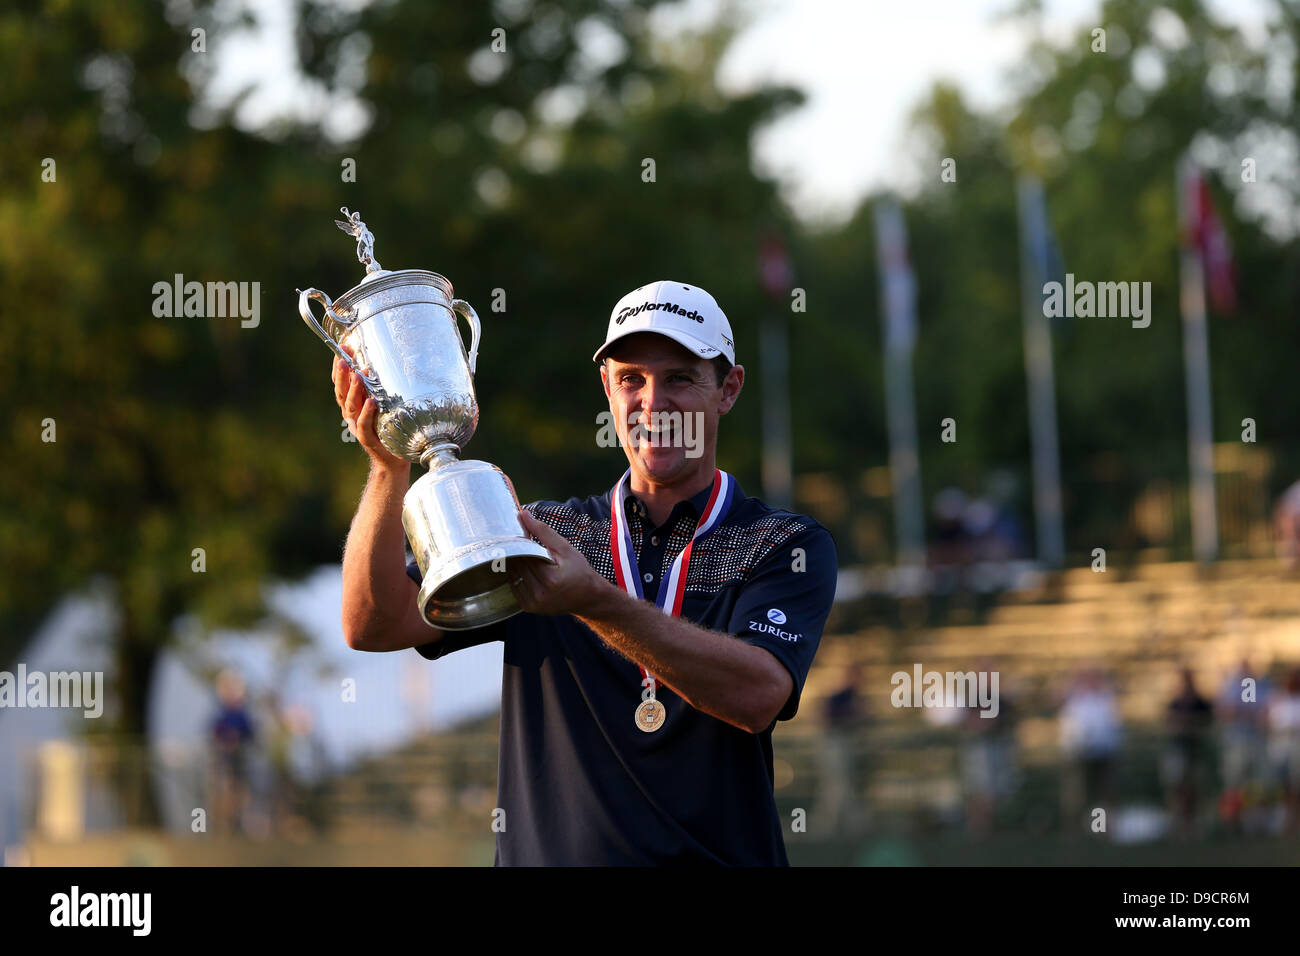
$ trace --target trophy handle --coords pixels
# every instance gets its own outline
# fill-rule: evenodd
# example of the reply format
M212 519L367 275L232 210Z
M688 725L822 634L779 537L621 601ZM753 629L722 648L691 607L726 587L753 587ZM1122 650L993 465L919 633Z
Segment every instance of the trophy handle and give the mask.
M334 311L332 301L327 294L314 288L306 290L298 290L300 297L299 305L302 318L321 340L335 352L347 367L360 376L371 395L382 402L384 395L378 381L361 370L350 355L326 332L315 316L310 305L310 299L321 300L326 312L340 325L346 327L350 324Z
M471 342L468 354L468 364L471 375L476 372L476 359L481 337L481 323L475 311L469 303L462 299L455 299L452 303L453 311L467 321L471 329Z

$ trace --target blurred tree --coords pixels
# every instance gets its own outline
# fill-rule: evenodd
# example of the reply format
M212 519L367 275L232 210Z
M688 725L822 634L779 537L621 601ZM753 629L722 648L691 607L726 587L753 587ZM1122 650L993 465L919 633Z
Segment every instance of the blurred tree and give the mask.
M330 110L242 127L243 95L223 104L210 95L223 40L253 21L242 7L205 3L85 5L25 0L0 12L0 48L9 66L0 101L14 144L0 159L9 190L0 199L0 293L12 363L3 385L12 465L0 472L0 560L5 659L16 653L34 616L96 575L110 583L119 615L103 634L114 650L118 731L142 734L153 667L182 613L215 627L262 621L266 581L335 560L365 473L364 456L344 436L327 377L330 354L301 326L293 288L313 285L339 295L362 277L351 244L330 224L341 204L364 213L384 266L444 271L485 320L478 384L483 413L471 454L498 463L514 477L522 499L602 491L621 472L620 451L595 447L596 413L605 405L590 354L602 339L610 306L628 289L664 275L707 285L731 311L742 356L753 354L754 257L757 224L784 220L773 186L752 173L748 146L756 128L798 98L788 90L724 96L712 80L731 28L661 39L650 27L649 7L604 0L445 5L405 2L344 9L329 3L302 3L295 33L306 88ZM157 315L155 285L187 281L257 283L257 318ZM757 463L756 400L737 415L724 456L743 475ZM348 101L359 105L364 122L343 142L329 135ZM654 181L643 179L644 159L656 161Z

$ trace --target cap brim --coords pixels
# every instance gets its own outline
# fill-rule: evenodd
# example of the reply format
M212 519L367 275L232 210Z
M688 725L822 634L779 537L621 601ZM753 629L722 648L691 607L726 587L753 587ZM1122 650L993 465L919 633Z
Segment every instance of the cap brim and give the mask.
M593 356L593 362L601 362L607 351L620 340L634 334L643 332L662 335L673 340L701 358L711 359L721 356L725 357L725 353L713 346L709 345L702 340L683 331L668 329L633 328L624 331L606 342Z

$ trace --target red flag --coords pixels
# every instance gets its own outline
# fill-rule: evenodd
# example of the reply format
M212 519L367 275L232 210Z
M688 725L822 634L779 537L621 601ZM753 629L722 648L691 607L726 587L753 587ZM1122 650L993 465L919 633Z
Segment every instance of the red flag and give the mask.
M783 240L774 232L769 232L761 239L759 254L759 273L760 281L767 295L774 301L784 301L790 294L794 279L794 272Z
M1190 178L1187 207L1190 221L1186 225L1184 241L1197 247L1202 259L1210 302L1216 311L1226 314L1234 314L1236 305L1236 268L1227 234L1215 209L1207 180L1198 167Z

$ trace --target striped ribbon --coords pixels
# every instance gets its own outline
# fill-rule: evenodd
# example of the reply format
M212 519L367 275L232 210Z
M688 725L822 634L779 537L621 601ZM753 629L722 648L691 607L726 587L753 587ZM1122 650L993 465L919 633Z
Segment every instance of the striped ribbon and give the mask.
M690 541L674 561L655 598L656 605L671 617L680 617L687 577L694 543L714 531L730 508L735 489L735 478L717 468L709 498ZM610 548L617 582L626 592L640 600L645 599L641 578L630 533L625 518L625 504L628 493L629 468L616 485L612 496ZM654 676L641 666L642 677L649 680L652 694L656 683Z

